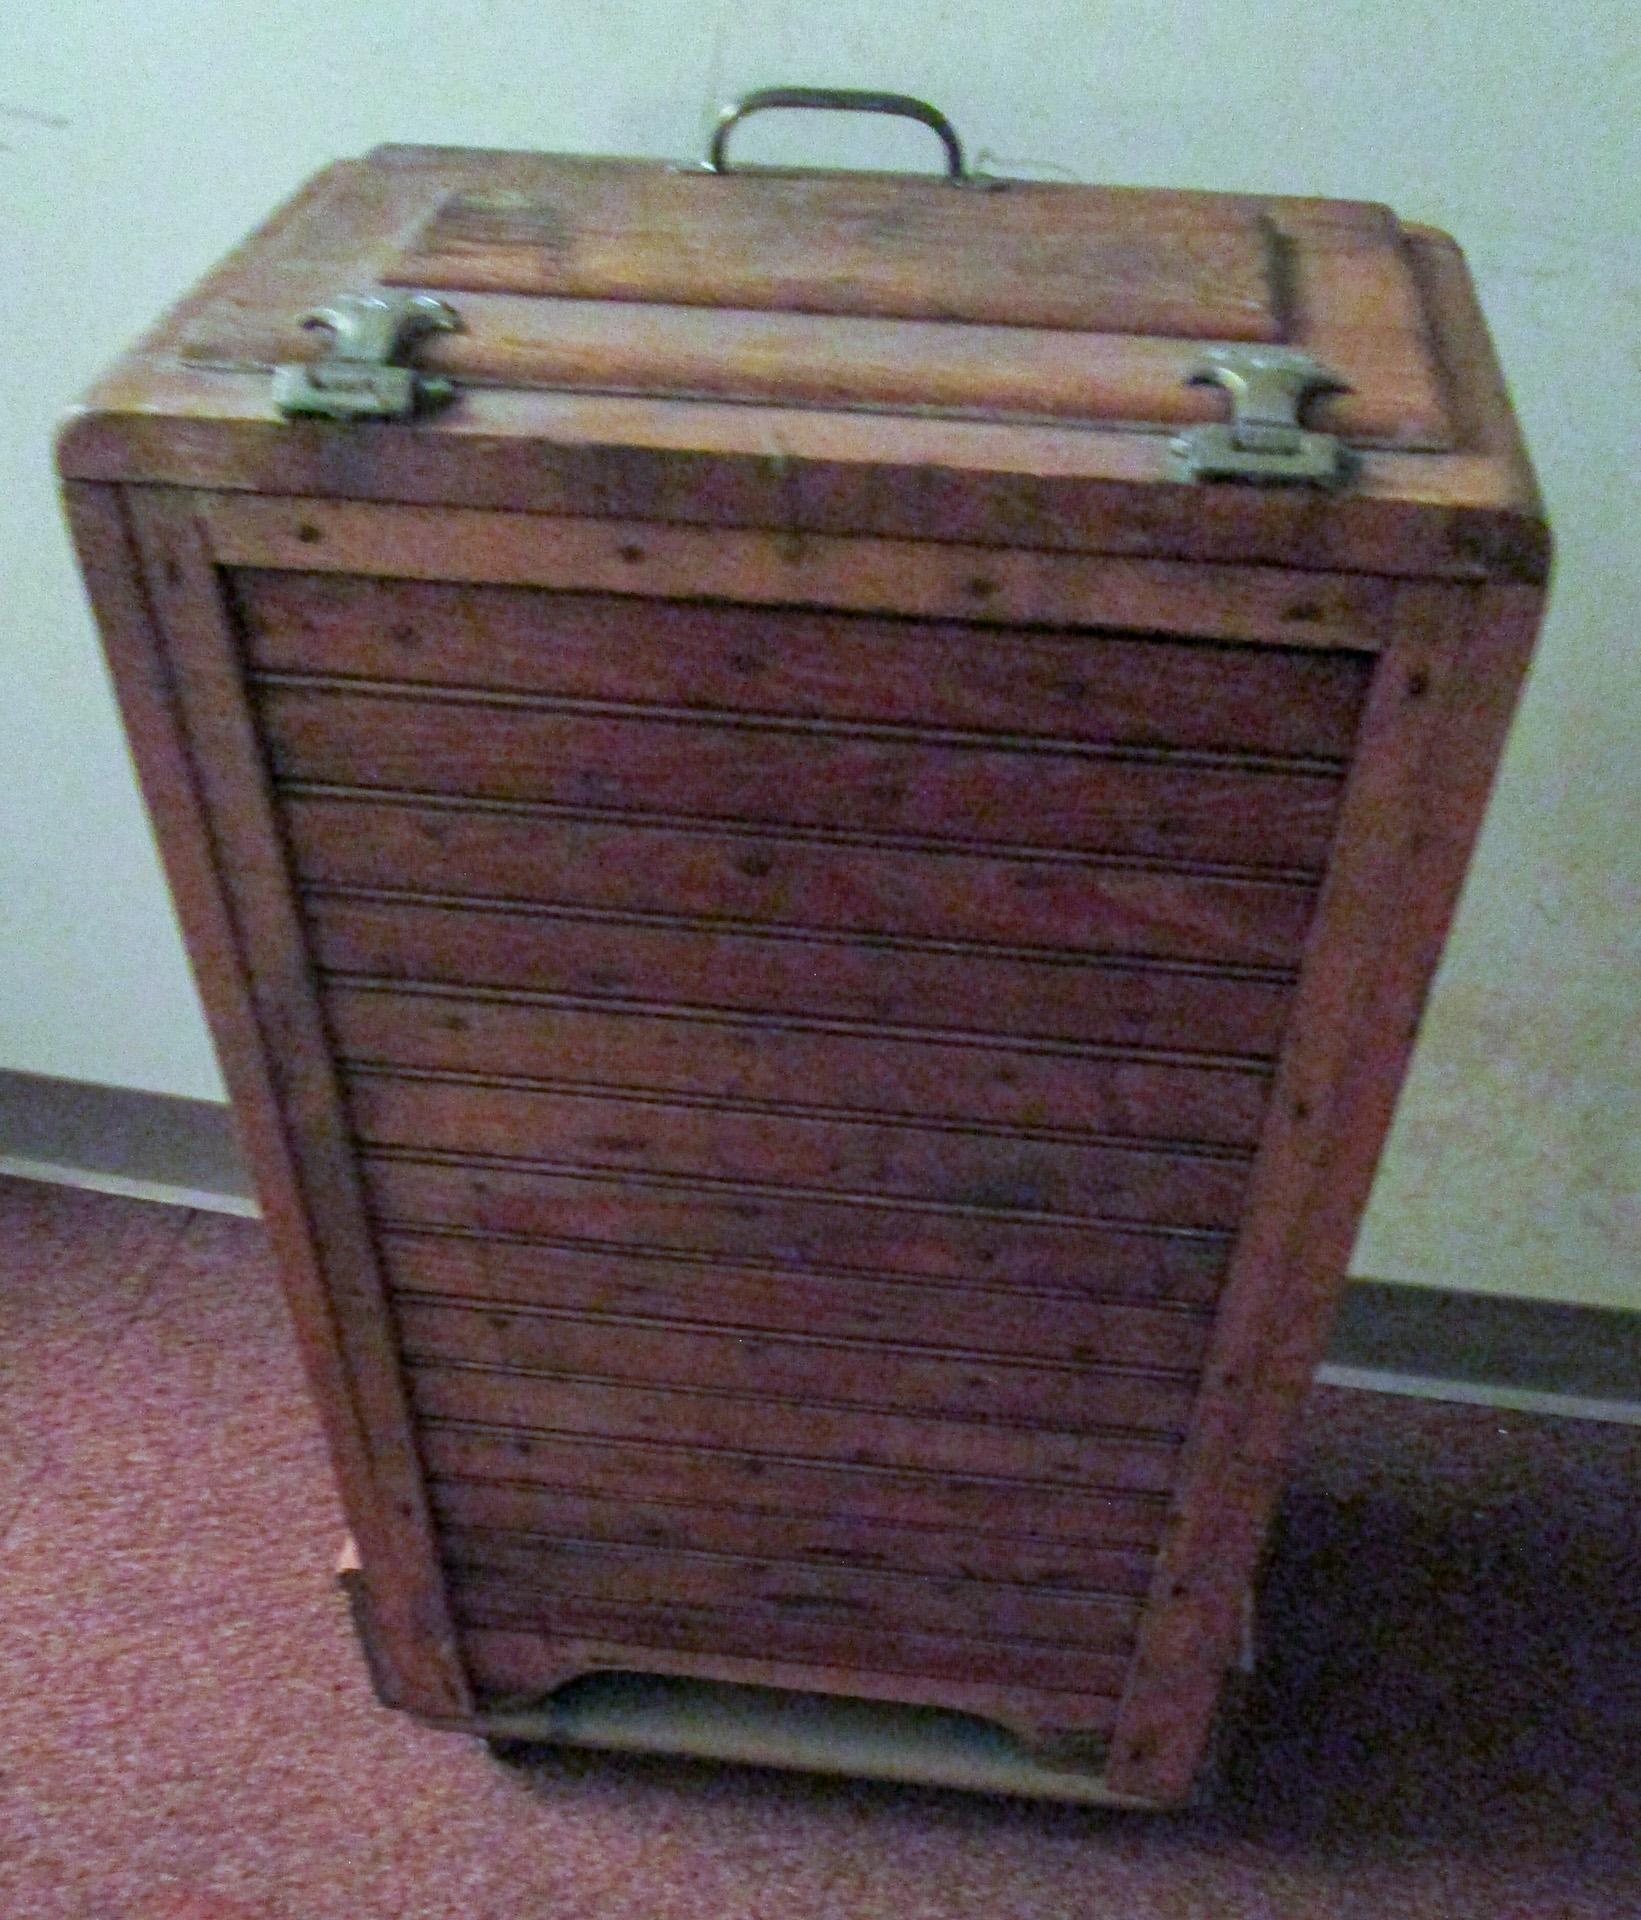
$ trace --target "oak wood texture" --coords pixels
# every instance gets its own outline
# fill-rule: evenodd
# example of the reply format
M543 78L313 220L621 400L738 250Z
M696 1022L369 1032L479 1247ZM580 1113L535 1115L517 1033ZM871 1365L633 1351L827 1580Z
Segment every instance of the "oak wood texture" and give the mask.
M490 695L452 694L437 699L379 689L264 682L259 689L260 720L279 778L310 785L362 787L536 804L579 805L629 813L949 841L969 840L1194 863L1315 871L1325 856L1338 788L1332 775L1205 765L1189 754L1160 759L1038 745L1026 747L862 727L847 729L771 721L724 723L661 711L591 713Z
M558 1596L639 1606L704 1607L733 1617L767 1615L780 1635L789 1619L811 1619L897 1637L906 1630L1104 1651L1125 1650L1131 1643L1139 1609L1132 1597L1026 1588L1009 1583L939 1578L893 1570L815 1567L700 1548L667 1549L601 1543L507 1540L454 1527L445 1536L458 1606L479 1618L535 1621L550 1631Z
M618 1608L608 1603L581 1607L575 1628L555 1639L505 1626L470 1626L461 1637L464 1654L487 1713L504 1718L582 1673L630 1665L635 1647L664 1647L669 1672L698 1678L743 1681L749 1664L756 1663L767 1685L821 1693L858 1694L859 1634L795 1623L783 1637L800 1649L791 1660L769 1655L765 1618L740 1621L732 1642L716 1630L717 1616ZM876 1697L921 1705L934 1696L952 1708L1001 1722L1035 1747L1041 1729L1074 1728L1089 1735L1106 1735L1115 1715L1122 1663L1120 1656L1082 1651L1072 1657L1007 1658L1007 1649L989 1648L985 1659L977 1657L973 1643L946 1636L919 1635L873 1683Z
M1086 970L1080 984L1091 1000L1114 993L1113 980L1133 982L1142 995L1135 1029L1118 1033L1118 1042L1142 1035L1152 1046L1204 1046L1213 1055L1253 1056L1204 1069L1074 1047L968 1038L912 1037L677 1008L649 1009L464 988L459 993L337 976L323 998L339 1055L358 1064L548 1079L565 1086L697 1094L750 1101L779 1099L797 1085L815 1105L948 1120L1010 1123L1235 1146L1253 1144L1287 993L1285 982Z
M1112 628L1371 650L1382 642L1385 584L1326 572L1297 579L1269 566L1216 566L961 543L953 526L944 541L796 533L775 514L775 530L726 528L712 532L667 521L383 507L372 501L204 494L197 503L219 561L229 566L387 577L397 582L551 586L553 590L914 615L942 621Z
M242 568L230 585L248 657L259 671L715 711L1028 734L1073 741L1338 762L1348 756L1371 663L1350 650L1372 651L1379 637L1386 594L1376 583L1350 577L1302 582L1248 568L1166 589L1153 569L1128 585L1136 626L1153 619L1179 633L1197 612L1212 631L1292 643L1274 655L1255 647L1164 643L1157 637L989 625L973 620L914 620L659 599L631 593L573 593Z
M117 367L59 444L71 491L83 556L279 1245L361 1558L352 1582L386 1695L440 1725L486 1726L581 1672L613 1666L942 1705L996 1717L1130 1805L1181 1800L1203 1756L1303 1390L1316 1357L1539 613L1547 544L1539 503L1463 269L1451 244L1354 203L796 176L687 179L647 165L396 149L326 173ZM1238 332L1308 345L1351 380L1314 418L1358 444L1361 468L1340 494L1180 485L1164 477L1167 433L1224 405L1180 382L1200 339ZM467 327L425 353L461 387L453 408L399 428L272 423L265 365L297 352L295 310L405 275L448 287ZM690 233L723 236L717 285L692 278ZM780 247L749 244L783 208Z
M1007 1356L934 1354L874 1337L861 1341L679 1326L614 1325L568 1316L553 1319L499 1305L433 1302L399 1296L395 1315L407 1359L432 1366L472 1366L535 1376L555 1375L778 1398L812 1408L823 1404L891 1406L909 1413L990 1421L1119 1427L1167 1435L1181 1432L1193 1397L1191 1378L1079 1362L1057 1367ZM1051 1303L1019 1302L1021 1315L1052 1310Z
M917 1206L882 1199L794 1193L790 1188L668 1179L651 1174L567 1173L474 1159L379 1150L362 1155L363 1172L376 1216L385 1224L460 1228L482 1235L551 1240L603 1240L791 1265L986 1281L989 1275L1032 1286L1085 1288L1098 1295L1199 1304L1214 1298L1224 1270L1230 1235L1211 1231L1116 1225L982 1207Z
M1203 1358L1209 1319L1201 1312L1102 1300L1071 1292L1046 1290L1035 1298L1019 1287L912 1283L889 1276L807 1272L791 1267L768 1269L647 1249L642 1252L596 1246L527 1245L430 1233L396 1232L381 1236L383 1264L401 1300L507 1315L529 1315L542 1323L542 1341L564 1317L713 1328L751 1335L780 1334L992 1355L1011 1360L1037 1358L1064 1366L1125 1366L1191 1373Z
M1139 195L1078 196L1076 231L1068 234L1064 190L995 186L1011 198L952 191L948 182L837 174L709 175L566 156L535 163L529 193L457 191L439 203L384 276L395 284L798 313L854 314L1220 338L1274 339L1279 333L1273 239L1248 208L1174 202L1167 210Z
M514 1564L536 1546L587 1543L697 1551L702 1540L711 1539L714 1551L746 1557L772 1556L778 1563L833 1568L840 1564L918 1577L1143 1598L1148 1589L1153 1556L1143 1549L1010 1538L1001 1572L994 1537L925 1526L895 1525L848 1516L775 1514L718 1505L613 1498L540 1486L478 1481L440 1481L432 1488L435 1510L477 1565L498 1555Z
M1134 1552L1148 1566L1165 1522L1166 1499L1158 1494L1092 1485L1067 1488L1007 1476L890 1468L859 1462L847 1463L618 1438L506 1431L449 1421L429 1423L423 1434L435 1500L448 1504L464 1496L507 1496L527 1504L524 1511L549 1516L564 1512L563 1533L581 1525L573 1500L581 1496L603 1499L639 1516L673 1505L750 1516L760 1528L841 1516L849 1527L901 1526L925 1536L950 1533L979 1543L995 1575L1000 1559L1022 1572L1040 1550L1087 1555L1090 1570L1105 1548Z
M1172 1485L1179 1450L1176 1438L1151 1430L1016 1425L941 1414L888 1412L847 1402L800 1402L749 1392L669 1387L429 1361L408 1368L414 1405L424 1417L528 1433L565 1433L617 1439L659 1439L705 1447L740 1448L832 1463L969 1474L1156 1493Z
M1158 1147L1008 1128L985 1130L928 1122L707 1101L691 1102L439 1076L413 1076L356 1070L347 1079L347 1098L354 1136L365 1146L499 1157L597 1171L631 1169L715 1181L776 1184L812 1193L860 1194L971 1209L995 1209L1196 1228L1227 1228L1238 1218L1249 1156L1228 1151Z
M930 1011L918 1024L966 1025L959 986L940 994L936 955L961 949L998 971L998 988L1012 966L1026 969L1045 1010L1036 1019L998 1012L1006 1028L1095 1038L1099 1012L1058 1005L1053 969L1076 991L1096 959L1180 962L1196 977L1291 977L1314 903L1314 881L1292 876L1225 874L1090 859L1027 859L968 846L842 847L761 836L708 847L705 863L695 860L700 843L629 835L622 843L543 810L524 812L418 803L365 810L353 794L290 792L287 817L306 878L318 884L314 911L340 919L345 897L364 892L400 909L405 938L462 923L428 917L440 909L487 915L488 934L499 942L489 982L545 988L574 977L577 941L606 993L666 998L646 991L645 949L666 944L679 998L735 1005L738 969L796 975L787 989L758 987L795 1011L848 1012L848 999L889 1020L896 1006L916 1007L924 991L908 959L901 989L868 986L872 955L928 954ZM683 992L701 936L720 937L726 951L721 989ZM550 919L558 928L539 973L506 971L512 943ZM630 966L598 958L601 927L619 924L650 929L648 940L634 938ZM621 863L591 864L572 858L578 848L627 856ZM1151 968L1159 1005L1178 969ZM837 996L826 988L834 966L855 982ZM721 897L709 892L712 871L730 871ZM690 905L715 903L716 915L688 914ZM346 898L364 926L366 900Z
M1443 447L1447 418L1402 232L1386 209L1353 203L1085 188L1022 181L959 205L950 192L921 179L680 179L653 163L390 148L317 179L167 330L184 357L221 367L299 356L314 349L292 324L293 315L348 286L441 273L436 259L404 260L403 238L465 188L525 204L565 187L567 173L602 184L613 220L642 216L637 200L669 193L709 211L787 195L884 196L876 241L843 217L763 253L770 307L801 306L803 289L826 281L835 307L842 272L857 282L852 305L871 307L870 281L897 280L902 297L915 285L918 212L931 207L923 229L973 222L990 236L985 252L961 270L972 285L990 274L989 259L1029 246L1038 266L993 309L1009 320L1055 290L1050 253L1080 255L1077 299L1089 302L1091 280L1110 279L1116 234L1126 243L1126 265L1102 304L1118 330L1104 334L1093 311L1072 337L1092 375L1081 418L1147 420L1159 361L1176 393L1200 337L1214 337L1225 301L1197 275L1195 300L1182 284L1168 314L1154 300L1170 252L1227 251L1225 235L1257 233L1266 285L1262 306L1280 301L1280 337L1338 363L1353 389L1325 417L1396 444ZM675 356L714 339L692 307L646 301L637 380L610 380L598 352L577 360L562 353L563 288L556 295L457 294L467 325L432 357L446 368L527 391L534 383L666 392ZM939 403L943 358L986 313L932 322L823 317L816 337L802 312L766 312L742 298L729 305L785 329L840 370L834 397L848 403L884 360L907 359L915 381L907 398ZM992 343L991 361L1028 364L1040 329L1008 325ZM768 267L797 251L808 261L790 302L768 283ZM958 401L991 417L1007 413L1010 397L983 380ZM659 267L680 233L632 236L626 251ZM693 297L711 299L720 262L709 251L692 262ZM601 299L585 303L619 341L625 303ZM706 391L734 391L735 362L721 369ZM1123 325L1151 321L1180 329L1134 334ZM593 263L586 245L573 249L570 270ZM964 290L943 286L949 316ZM892 222L906 231L906 250L885 230ZM731 266L735 222L722 223ZM1152 312L1142 312L1149 267ZM781 399L807 397L777 385Z

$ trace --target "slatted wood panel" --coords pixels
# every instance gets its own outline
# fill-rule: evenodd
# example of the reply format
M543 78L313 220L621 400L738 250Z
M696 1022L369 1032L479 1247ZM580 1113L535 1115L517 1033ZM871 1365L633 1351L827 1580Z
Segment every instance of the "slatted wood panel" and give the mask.
M993 1039L907 1038L843 1027L669 1009L643 1010L545 996L404 989L340 979L326 993L327 1016L341 1055L354 1063L493 1075L514 1074L609 1089L706 1094L730 1100L775 1101L801 1087L811 1105L962 1120L1251 1145L1269 1070L1257 1059L1207 1068L1059 1046L1030 1046ZM1131 1025L1117 1028L1118 1042L1143 1033L1154 1046L1193 1039L1188 1009L1198 1003L1217 1052L1243 1053L1266 1026L1279 1025L1285 993L1270 982L1195 982L1190 975L1084 974L1089 1000L1125 982L1135 989ZM321 903L314 913L333 939L342 918L357 941L360 921L354 903Z
M879 1522L852 1511L813 1515L762 1512L755 1508L647 1499L642 1489L617 1498L517 1482L439 1479L430 1488L435 1512L453 1535L460 1529L477 1561L564 1542L615 1544L672 1551L693 1550L710 1540L715 1550L748 1557L771 1556L783 1563L852 1566L881 1572L1144 1597L1155 1557L1144 1549L1000 1536L1008 1543L1000 1554L998 1534ZM993 1496L1000 1513L1007 1503Z
M782 1268L758 1268L653 1251L643 1254L597 1246L523 1244L426 1232L389 1231L380 1236L384 1266L400 1299L532 1312L555 1324L564 1315L714 1328L748 1334L792 1334L1050 1360L1063 1365L1125 1366L1190 1372L1202 1358L1210 1322L1203 1312L1104 1300L1073 1292L1042 1290L1034 1297L1020 1285L964 1286Z
M726 712L996 731L1113 745L1328 761L1347 758L1371 663L1368 655L1019 628L658 599L247 568L231 574L249 662L260 671ZM1329 625L1360 600L1369 583L1344 577L1295 584L1273 574L1295 629ZM1235 616L1222 595L1211 609L1220 623Z
M1010 844L1141 858L1316 871L1324 859L1339 792L1337 772L1219 764L1203 757L1142 755L1055 745L1003 746L926 732L898 737L882 729L827 727L810 722L722 722L682 713L594 711L504 696L354 688L325 683L274 681L261 685L260 710L275 769L286 780L801 828Z
M1175 1152L1006 1131L981 1132L709 1104L685 1104L441 1077L412 1078L356 1071L346 1083L356 1135L368 1145L522 1158L555 1166L599 1170L626 1168L706 1178L956 1205L1220 1229L1234 1224L1248 1172L1247 1155L1205 1151Z
M1075 1703L1076 1723L1110 1729L1127 1663L1127 1654L1046 1647L947 1635L900 1633L889 1639L868 1629L773 1618L769 1613L629 1607L562 1597L546 1627L538 1605L469 1604L463 1644L477 1690L489 1697L517 1694L530 1701L580 1670L633 1665L633 1648L648 1648L668 1671L676 1671L678 1653L696 1653L720 1662L753 1662L764 1669L785 1663L795 1685L801 1668L837 1669L832 1691L858 1693L865 1674L879 1696L898 1697L883 1681L899 1674L925 1683L897 1694L909 1700L936 1698L995 1712L1022 1693L1063 1695ZM812 1687L821 1676L805 1674Z
M494 1628L468 1628L461 1641L475 1687L491 1712L527 1714L547 1693L582 1674L612 1668L664 1665L668 1674L709 1681L744 1681L750 1666L733 1655L687 1650L675 1643L638 1654L641 1641L588 1634L546 1636ZM927 1705L989 1718L1013 1729L1022 1739L1052 1741L1055 1759L1085 1766L1096 1764L1107 1746L1118 1703L1108 1689L1103 1694L986 1683L952 1677L931 1680L882 1671L871 1678L873 1698ZM773 1659L766 1655L754 1662L761 1686L857 1697L862 1692L858 1672L845 1665Z
M496 1162L375 1150L362 1155L362 1170L377 1219L392 1225L457 1227L491 1235L662 1248L828 1270L952 1278L1084 1291L1093 1296L1201 1304L1212 1300L1224 1270L1230 1239L1224 1232L1116 1226L1009 1214L997 1208L958 1209L796 1195L785 1189L725 1186L718 1189L646 1175L566 1174Z
M535 1376L564 1376L793 1399L804 1404L876 1406L954 1418L1123 1428L1146 1433L1179 1434L1192 1400L1190 1377L1143 1370L1039 1362L975 1354L941 1354L879 1342L584 1320L574 1316L547 1316L500 1306L429 1301L399 1296L395 1312L407 1359L432 1366L480 1366Z
M878 1676L1063 1693L1078 1726L1106 1724L1107 1660L1126 1653L1185 1427L1332 826L1365 670L1349 653L1305 658L1297 702L1281 700L1279 650L483 589L346 580L339 599L302 577L250 570L234 581L236 606L390 1286L456 1609L481 1688L492 1642L617 1640L719 1659L743 1637L774 1661L866 1663Z
M891 942L798 937L680 922L539 910L520 912L406 898L345 898L324 890L308 900L314 950L327 970L397 981L514 988L593 1001L643 1002L651 1009L738 1012L850 1025L861 1033L889 1030L932 1038L1025 1039L1173 1053L1193 1036L1184 1024L1193 1005L1212 1015L1221 984L1198 973L1073 964L1061 957ZM1261 1076L1256 1072L1201 1079L1194 1102L1188 1079L1160 1082L1180 1104L1180 1137L1245 1137ZM1131 1085L1141 1094L1149 1078L1136 1061ZM1101 1102L1100 1075L1090 1071L1089 1100ZM1212 1130L1202 1135L1186 1124L1200 1114Z
M1047 1426L1006 1426L976 1420L888 1413L856 1406L795 1404L774 1398L551 1377L465 1366L425 1364L410 1369L414 1402L424 1417L534 1432L664 1440L710 1447L772 1452L837 1463L980 1474L1149 1492L1164 1492L1170 1484L1178 1447L1165 1437L1118 1431L1074 1431Z
M1139 1610L1131 1597L1028 1589L1019 1584L936 1578L893 1570L811 1567L773 1559L691 1549L636 1548L602 1543L509 1540L454 1527L444 1536L448 1561L456 1573L457 1605L531 1615L548 1624L560 1596L637 1605L702 1606L734 1612L768 1611L781 1621L799 1618L852 1624L893 1637L907 1629L981 1638L994 1637L1106 1650L1131 1644Z
M763 1526L836 1524L849 1532L886 1527L970 1543L987 1557L992 1575L1029 1564L1024 1555L1050 1551L1092 1561L1102 1549L1120 1549L1148 1560L1163 1531L1168 1504L1161 1494L1112 1488L1097 1482L1067 1487L991 1474L887 1468L863 1462L838 1463L732 1447L708 1449L683 1443L506 1430L434 1418L423 1425L423 1445L438 1499L450 1513L474 1515L473 1502L505 1497L528 1532L554 1527L568 1535L585 1526L572 1503L587 1496L639 1523L665 1508L745 1514Z

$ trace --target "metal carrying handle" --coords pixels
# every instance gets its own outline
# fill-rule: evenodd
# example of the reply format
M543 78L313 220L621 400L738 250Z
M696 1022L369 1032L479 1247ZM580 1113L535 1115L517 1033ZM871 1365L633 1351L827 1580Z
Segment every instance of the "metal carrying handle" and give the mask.
M821 88L777 87L753 91L722 110L712 136L706 166L710 172L728 174L727 140L735 125L755 113L776 109L816 110L870 113L912 119L937 134L945 150L948 179L955 184L965 184L975 177L968 174L960 138L948 118L931 105L912 96L877 91Z

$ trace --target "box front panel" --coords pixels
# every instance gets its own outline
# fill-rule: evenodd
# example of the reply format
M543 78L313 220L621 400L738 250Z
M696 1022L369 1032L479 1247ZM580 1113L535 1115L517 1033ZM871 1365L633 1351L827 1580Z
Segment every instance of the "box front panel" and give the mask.
M480 1697L508 1698L597 1664L722 1673L975 1707L1029 1729L1108 1733L1117 1713L1327 855L1372 656L1100 624L964 622L714 599L393 577L326 565L232 565L222 573L387 1285L451 1598Z

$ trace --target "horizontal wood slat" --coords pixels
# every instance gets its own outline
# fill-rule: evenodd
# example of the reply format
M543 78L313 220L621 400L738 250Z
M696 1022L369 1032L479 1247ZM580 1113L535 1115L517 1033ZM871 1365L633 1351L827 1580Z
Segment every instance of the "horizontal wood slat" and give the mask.
M958 1579L1144 1597L1155 1564L1151 1552L1138 1548L1009 1538L924 1525L891 1524L862 1513L854 1500L811 1516L649 1498L640 1465L638 1486L620 1497L498 1481L435 1480L429 1488L435 1512L448 1535L458 1528L476 1543L470 1557L483 1562L492 1544L497 1552L531 1547L537 1542L602 1542L682 1551L710 1542L714 1550L792 1562L842 1565L937 1579ZM591 1469L583 1484L596 1487L605 1476ZM626 1450L620 1461L633 1463L636 1451ZM714 1480L711 1492L734 1492ZM860 1491L859 1475L848 1491Z
M722 722L697 715L571 710L468 695L441 696L272 681L259 685L258 707L273 766L285 780L769 825L1026 845L1104 855L1316 871L1324 861L1341 785L1336 773L1235 767L1116 755L1041 744L1033 749L822 730L817 722Z
M1010 625L1102 626L1376 651L1387 632L1392 586L1360 572L1217 563L1215 557L1259 551L1304 564L1299 528L1348 548L1351 542L1318 520L1312 501L1250 500L1224 490L1179 504L1216 524L1196 537L1197 559L1173 560L1065 550L1092 536L1118 547L1160 537L1155 521L1141 532L1105 523L1091 536L1074 471L1064 476L1075 527L1044 511L1037 525L1012 524L1003 486L979 501L947 475L885 460L875 423L861 433L836 416L819 425L799 508L808 520L861 523L860 488L888 496L870 503L865 519L913 525L912 539L807 530L795 538L779 520L736 526L738 486L771 517L781 511L769 489L768 424L748 409L689 406L667 417L695 448L703 426L758 437L741 452L753 471L725 475L732 495L669 520L589 517L587 498L564 498L562 513L380 503L361 498L279 497L216 492L196 496L198 516L219 564L357 576L605 591L671 600L717 599L760 606L803 606ZM991 430L906 420L895 425L902 444L939 442L979 465L1008 455ZM1475 481L1475 464L1418 462L1424 486ZM1139 453L1149 474L1154 450L1120 434L1099 442L1101 454ZM1042 477L1018 465L1006 480L1026 500ZM927 490L932 480L948 523L931 536ZM1078 432L1055 449L1074 462L1093 437ZM674 456L670 485L687 497L686 460ZM621 484L605 459L599 492ZM653 432L659 416L647 401L642 432ZM623 408L615 401L597 410L614 425ZM892 497L901 474L918 498ZM482 415L486 396L472 393L467 406ZM1374 562L1388 558L1359 533ZM708 516L718 525L674 524ZM528 450L539 471L540 445Z
M1185 643L1162 638L988 627L525 589L254 570L231 574L251 664L263 671L324 674L452 688L491 688L569 698L1052 735L1080 741L1341 760L1349 750L1371 660L1347 653ZM1272 603L1295 638L1361 613L1362 582L1286 582Z
M586 1495L620 1511L661 1513L665 1502L732 1510L760 1528L774 1519L834 1523L848 1532L880 1526L972 1536L1010 1559L1026 1545L1079 1554L1101 1548L1148 1555L1161 1537L1168 1506L1159 1494L1088 1485L1060 1487L944 1471L896 1470L723 1449L573 1435L500 1431L433 1420L422 1423L420 1443L440 1501L481 1493L522 1503L516 1510L558 1512L561 1499Z
M999 1583L935 1579L847 1567L817 1568L762 1558L583 1542L511 1541L459 1529L445 1531L441 1545L459 1611L535 1620L550 1629L558 1605L567 1598L650 1607L708 1608L740 1616L767 1614L775 1637L793 1620L813 1621L893 1638L902 1631L942 1633L979 1642L1010 1640L1110 1651L1132 1645L1138 1608L1130 1597L1037 1592Z
M370 1152L361 1160L376 1216L388 1224L448 1226L540 1238L662 1248L779 1264L1067 1289L1100 1296L1199 1304L1213 1299L1225 1265L1229 1236L1075 1224L1002 1215L803 1197L751 1188L706 1190L640 1176L565 1175L488 1163Z
M1164 1438L1122 1433L1097 1434L888 1413L862 1407L807 1406L743 1395L624 1385L424 1364L409 1368L415 1404L421 1416L536 1432L642 1439L748 1451L784 1453L815 1461L991 1475L1042 1482L1149 1492L1168 1490L1178 1449Z
M482 1695L541 1693L584 1669L636 1667L646 1671L694 1671L691 1653L710 1658L721 1677L731 1678L735 1662L749 1663L740 1677L799 1687L821 1684L804 1667L833 1669L838 1676L828 1690L859 1695L935 1699L959 1709L998 1713L1007 1701L1021 1706L1020 1689L1042 1692L1055 1702L1074 1698L1077 1726L1110 1729L1126 1667L1126 1657L1106 1652L975 1642L946 1636L897 1632L891 1639L813 1622L783 1621L777 1636L768 1617L630 1607L565 1599L556 1607L551 1625L519 1630L516 1615L499 1606L469 1610L462 1644L475 1685ZM942 1684L913 1690L884 1685L899 1675Z
M440 1303L400 1294L394 1305L406 1360L423 1366L480 1365L530 1374L791 1399L810 1407L860 1407L969 1420L997 1420L1055 1429L1120 1428L1169 1436L1181 1434L1192 1402L1192 1382L1182 1376L1041 1365L977 1355L932 1355L915 1349L729 1331L710 1331L546 1316L472 1303Z
M684 1017L545 1000L399 990L332 978L323 1003L342 1058L358 1063L479 1074L514 1074L594 1087L773 1101L796 1094L824 1106L935 1118L1140 1133L1148 1115L1163 1135L1171 1125L1193 1137L1251 1146L1260 1112L1264 1076L1259 1070L1214 1070L1004 1045L893 1038L730 1017ZM1148 1109L1117 1096L1149 1086L1155 1096ZM1209 1130L1188 1134L1193 1120Z
M400 1295L529 1309L557 1315L609 1316L757 1334L788 1333L1037 1358L1063 1365L1156 1367L1187 1373L1199 1363L1207 1338L1209 1319L1202 1313L1096 1300L1060 1291L1031 1298L1023 1289L896 1281L887 1277L770 1270L586 1247L554 1247L403 1231L379 1236L384 1269Z
M1252 883L1216 875L1128 869L1063 855L1019 855L833 843L800 837L590 820L530 809L394 801L298 789L286 794L284 813L299 871L307 880L340 887L392 889L634 913L707 916L717 922L861 935L997 942L1085 954L1147 953L1198 961L1290 965L1309 910L1312 890L1300 885ZM1271 986L1253 996L1260 1045L1270 1028Z
M639 1001L662 1008L762 1014L996 1040L1015 1038L1193 1053L1211 1036L1219 986L1200 974L975 950L959 951L839 939L816 939L540 910L521 911L400 899L365 899L318 893L307 901L315 957L325 969L390 981L515 989L593 1000ZM1179 1123L1163 1130L1177 1137L1217 1138L1227 1125L1244 1141L1261 1105L1262 1074L1235 1072L1202 1079L1195 1104L1182 1082L1169 1089L1181 1102ZM1108 1132L1146 1129L1108 1125L1097 1111L1089 1121ZM1219 1127L1200 1135L1192 1127L1219 1112ZM1203 1031L1189 1026L1192 1008L1203 1011Z
M1233 1225L1248 1177L1248 1157L1175 1152L1003 1133L982 1134L916 1124L800 1116L764 1109L743 1110L455 1080L406 1078L357 1070L344 1079L355 1134L367 1145L518 1158L562 1168L639 1171L934 1202L944 1205L1211 1228Z

